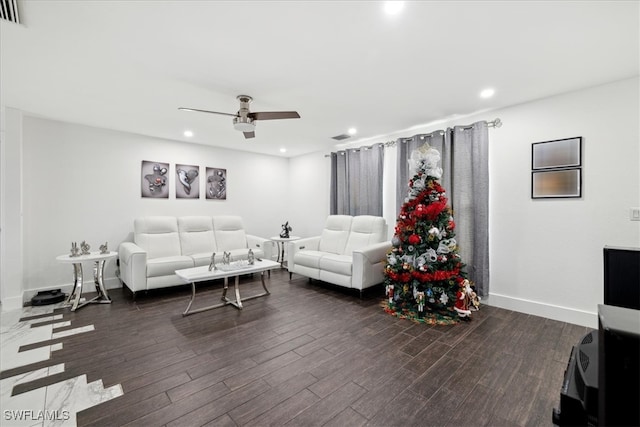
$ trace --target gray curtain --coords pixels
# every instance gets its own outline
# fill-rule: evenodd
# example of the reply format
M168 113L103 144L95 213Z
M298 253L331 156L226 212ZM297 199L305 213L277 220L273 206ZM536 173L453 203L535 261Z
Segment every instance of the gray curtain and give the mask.
M383 210L382 192L383 182L384 144L375 144L374 146L348 150L331 153L331 177L330 214L361 215L369 215L382 216Z
M489 183L488 168L488 127L486 122L482 121L469 126L459 126L425 135L419 135L397 141L398 164L397 199L397 213L407 197L409 174L408 160L414 150L426 142L441 153L441 164L443 175L440 181L448 195L456 225L456 239L458 243L460 256L467 267L469 278L474 282L479 295L486 296L489 292L489 251L488 218Z

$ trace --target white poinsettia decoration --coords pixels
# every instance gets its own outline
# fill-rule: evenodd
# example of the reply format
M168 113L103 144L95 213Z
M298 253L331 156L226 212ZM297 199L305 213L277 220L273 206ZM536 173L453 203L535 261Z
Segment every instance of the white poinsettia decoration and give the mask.
M437 179L440 179L443 171L438 165L441 159L440 152L427 144L425 144L413 151L409 160L410 171L411 175L414 175L421 171L428 176L431 176Z

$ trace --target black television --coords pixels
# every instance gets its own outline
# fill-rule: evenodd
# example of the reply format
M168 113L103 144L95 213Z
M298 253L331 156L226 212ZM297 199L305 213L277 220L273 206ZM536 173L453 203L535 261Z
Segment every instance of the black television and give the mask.
M598 329L588 332L572 349L567 365L561 390L559 408L553 410L552 419L555 426L597 426L640 425L640 411L638 404L640 397L640 248L629 248L604 246L604 281L603 285L604 305L598 305Z
M640 426L640 310L606 305L598 305L598 312L599 327L598 332L598 355L597 359L598 375L598 405L597 418L599 426Z
M640 248L632 248L605 246L603 251L604 253L604 304L609 305L633 309L640 310Z

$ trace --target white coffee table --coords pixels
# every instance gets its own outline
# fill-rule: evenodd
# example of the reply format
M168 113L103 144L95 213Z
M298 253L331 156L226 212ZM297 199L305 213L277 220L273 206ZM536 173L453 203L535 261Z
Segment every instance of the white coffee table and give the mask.
M229 270L224 270L220 269L225 267L219 264L217 265L219 269L210 271L209 266L205 266L176 270L175 274L184 281L191 284L192 288L192 293L191 298L186 309L183 313L184 316L229 305L232 305L238 309L243 308L239 290L239 277L242 275L261 272L261 282L265 292L244 298L244 301L264 296L271 294L265 285L264 276L264 272L279 267L280 263L270 260L261 259L260 261L256 260L254 265L244 265L240 268ZM220 278L224 278L224 287L221 299L224 302L192 310L190 310L196 295L196 283ZM235 277L234 287L235 293L235 300L230 300L226 295L228 288L228 278Z
M72 264L74 271L74 282L73 289L64 303L65 307L71 305L71 311L75 311L79 308L83 307L88 304L110 304L111 300L107 292L103 282L104 266L106 261L117 256L117 252L112 251L105 253L95 252L85 255L76 256L72 257L67 254L56 257L56 261L62 263ZM80 304L83 282L83 273L82 262L94 262L94 283L98 295L90 300Z
M284 267L284 263L285 247L286 243L300 239L302 237L296 236L291 236L287 238L279 237L280 236L275 236L268 239L272 241L277 243L277 247L278 257L277 262L279 262L282 269Z

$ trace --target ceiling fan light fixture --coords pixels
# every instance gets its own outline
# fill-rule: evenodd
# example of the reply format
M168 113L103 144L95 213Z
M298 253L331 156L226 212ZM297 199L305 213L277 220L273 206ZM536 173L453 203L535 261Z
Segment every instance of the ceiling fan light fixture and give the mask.
M252 118L248 117L235 117L233 120L233 124L235 129L239 131L246 132L251 132L255 130L255 126L254 121Z

